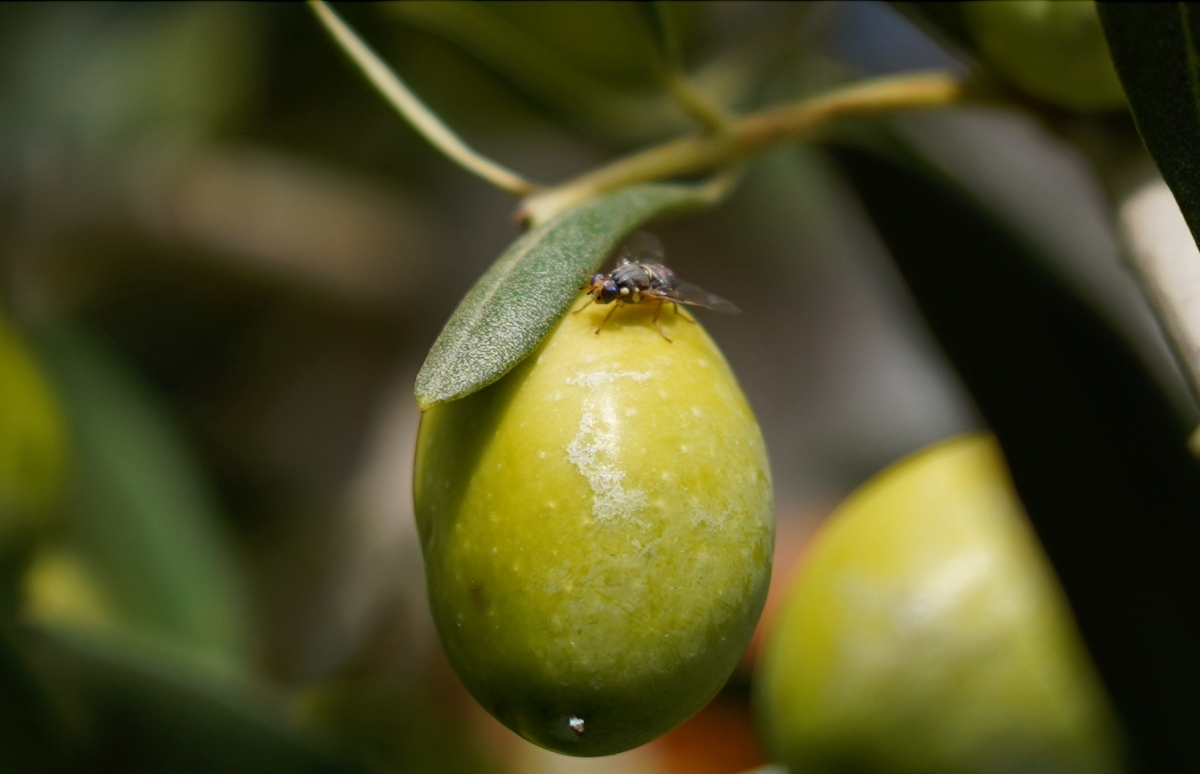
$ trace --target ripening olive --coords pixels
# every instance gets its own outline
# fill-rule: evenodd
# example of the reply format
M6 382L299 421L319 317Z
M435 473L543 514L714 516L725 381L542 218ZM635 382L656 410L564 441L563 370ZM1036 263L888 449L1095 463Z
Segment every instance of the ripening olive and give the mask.
M774 529L772 491L765 449L757 423L723 357L699 324L665 306L659 321L671 343L651 325L652 303L620 307L599 335L593 333L610 307L591 306L581 314L567 315L536 352L498 382L463 399L433 407L422 418L416 459L415 502L432 612L448 657L470 692L497 718L530 741L562 753L585 756L617 753L649 741L694 714L720 689L745 649L761 611L769 581Z
M1068 605L1010 482L1000 449L989 435L954 438L915 455L886 470L855 492L822 528L810 546L771 632L756 680L758 717L775 754L795 772L885 774L1114 774L1122 769L1113 712L1072 620Z

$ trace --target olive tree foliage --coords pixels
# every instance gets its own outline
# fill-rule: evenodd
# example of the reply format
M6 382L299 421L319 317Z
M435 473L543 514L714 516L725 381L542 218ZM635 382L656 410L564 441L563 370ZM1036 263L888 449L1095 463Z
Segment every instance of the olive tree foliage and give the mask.
M1200 768L1200 751L1187 732L1200 722L1200 669L1191 655L1200 651L1200 570L1190 555L1200 533L1194 516L1200 503L1200 472L1186 446L1187 428L1127 344L1054 273L1034 248L896 138L837 138L831 151L860 196L928 323L999 438L1028 511L1070 598L1079 625L1124 721L1139 763L1151 769ZM1183 2L1143 11L1121 3L1100 7L1105 32L1079 18L1094 12L1088 4L1027 4L1028 12L990 3L978 7L899 5L960 53L971 66L967 77L933 72L840 83L817 97L739 117L694 88L680 64L667 9L659 5L652 25L659 37L664 81L697 122L698 133L646 150L548 188L537 187L500 167L480 165L321 5L317 12L397 109L443 151L495 185L520 197L519 215L533 228L474 288L439 339L418 382L418 399L427 405L488 384L532 349L547 327L523 325L527 339L515 353L493 347L455 347L453 342L511 336L511 326L488 311L513 306L500 287L509 265L526 262L532 271L555 272L554 254L582 220L615 224L611 233L598 232L587 268L596 269L618 239L665 210L638 187L710 170L714 177L688 204L714 207L736 182L737 167L751 156L849 116L985 101L1041 114L1092 157L1120 207L1130 195L1127 157L1113 160L1111 146L1130 145L1130 132L1110 111L1120 114L1124 87L1140 134L1194 230L1200 224L1193 175L1199 134L1194 12ZM1194 394L1200 394L1188 315L1168 293L1174 264L1144 253L1129 257L1178 353ZM559 262L560 283L539 282L551 319L564 312L578 285L567 280L576 267ZM467 373L467 383L447 390L439 384ZM449 367L450 351L469 354ZM1108 59L1104 37L1113 51L1116 73Z
M802 68L811 83L799 98L758 103L745 97L775 61L771 42L743 47L696 67L686 32L687 7L665 2L626 8L654 82L653 93L623 91L554 57L553 52L479 3L416 2L388 9L388 17L467 51L583 135L632 151L547 185L476 150L430 104L451 105L454 94L418 94L329 5L313 1L303 23L322 28L362 75L340 81L339 90L371 84L418 136L463 170L510 196L522 233L475 282L435 340L416 379L416 401L423 410L469 396L502 378L539 346L579 293L582 273L597 271L630 233L665 218L716 218L751 166L781 149L801 145L822 155L865 212L926 325L999 442L1035 531L1046 549L1123 727L1137 771L1200 771L1200 561L1200 471L1188 439L1200 410L1200 258L1193 236L1200 227L1200 95L1200 11L1186 3L889 4L954 57L946 68L867 75L814 56ZM330 749L363 738L375 757L436 771L459 751L451 739L436 764L404 756L431 739L424 716L373 703L371 692L319 695L343 717L329 745L253 690L255 624L238 553L224 540L219 504L162 396L81 326L56 321L34 293L10 310L18 333L0 327L0 572L4 586L0 649L0 766L3 770L363 771L369 764ZM1159 326L1189 397L1183 405L1083 288L983 194L935 158L900 118L962 108L1025 116L1083 160L1106 193L1128 271ZM94 95L92 134L73 138L88 148L118 143L149 117L177 133L200 132L198 116L224 116L244 94L211 86L255 59L237 22L210 7L153 37L136 35L138 19L95 33L86 23L57 21L52 34L28 39L57 57L45 81L5 87L25 125L0 117L0 139L34 139L84 108L55 94ZM26 619L27 597L39 590L96 626L88 637ZM779 30L783 48L814 45L820 12L800 9L798 27ZM73 201L28 208L16 221L67 224ZM78 67L71 54L107 33L116 43L87 68ZM148 223L165 223L171 208L126 191ZM2 169L54 164L55 153L39 151ZM103 86L119 81L140 84L124 103ZM104 580L103 605L86 592L88 576ZM13 254L37 254L32 239L13 239ZM158 68L172 52L192 64ZM66 533L73 551L48 552ZM208 71L201 89L184 76ZM109 179L115 170L97 167L87 174Z

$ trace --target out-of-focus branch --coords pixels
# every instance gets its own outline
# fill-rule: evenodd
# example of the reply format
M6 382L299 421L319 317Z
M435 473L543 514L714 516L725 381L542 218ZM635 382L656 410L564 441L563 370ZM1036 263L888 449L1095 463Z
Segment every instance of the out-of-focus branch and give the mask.
M671 6L662 0L655 0L650 6L660 27L661 38L657 46L655 68L664 87L683 111L702 126L711 131L718 132L728 130L732 120L721 107L695 88L687 76L684 66L679 34Z

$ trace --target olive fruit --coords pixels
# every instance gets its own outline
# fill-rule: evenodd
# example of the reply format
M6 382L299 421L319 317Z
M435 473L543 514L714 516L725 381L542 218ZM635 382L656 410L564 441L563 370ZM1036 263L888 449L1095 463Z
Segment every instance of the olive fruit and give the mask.
M1074 625L1065 599L1011 485L1001 453L990 435L954 438L900 462L864 485L838 509L813 540L770 632L755 684L758 718L773 751L792 771L819 774L830 772L953 774L1025 772L1093 774L1121 771L1114 714Z
M415 505L432 611L446 653L462 681L481 704L507 726L536 744L570 755L591 756L621 752L647 742L685 720L713 697L733 670L755 627L769 584L774 525L772 491L765 449L757 423L723 357L699 324L667 305L658 319L665 336L652 325L653 303L620 307L598 335L595 331L611 307L591 306L578 315L567 314L537 351L501 380L462 399L432 407L422 418L415 465Z
M1125 105L1124 92L1110 57L1094 3L1089 0L987 0L961 4L964 18L981 52L993 66L1014 84L1030 94L1057 105L1079 111L1114 109Z

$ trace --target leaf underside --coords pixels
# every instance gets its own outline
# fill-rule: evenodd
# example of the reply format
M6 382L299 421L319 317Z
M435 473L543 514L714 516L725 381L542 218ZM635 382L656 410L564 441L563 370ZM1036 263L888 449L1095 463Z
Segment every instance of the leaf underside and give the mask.
M1096 4L1110 52L1143 141L1177 200L1194 236L1200 233L1200 48L1200 7L1190 3L1104 3Z
M856 189L930 327L1001 443L1016 487L1068 597L1081 632L1122 719L1140 771L1200 771L1200 748L1195 733L1200 721L1200 566L1194 558L1200 535L1200 469L1185 449L1186 428L1130 349L1091 310L1043 268L1047 261L950 182L927 170L857 149L841 148L834 155Z
M646 184L630 187L583 204L556 217L517 239L467 293L434 343L416 379L415 394L422 411L440 403L461 398L491 384L532 353L568 309L588 278L632 231L654 218L704 207L710 202L698 189L684 185Z

